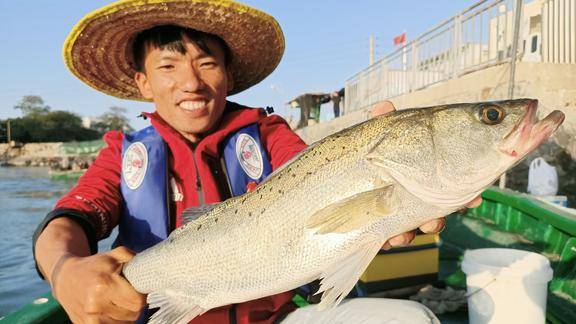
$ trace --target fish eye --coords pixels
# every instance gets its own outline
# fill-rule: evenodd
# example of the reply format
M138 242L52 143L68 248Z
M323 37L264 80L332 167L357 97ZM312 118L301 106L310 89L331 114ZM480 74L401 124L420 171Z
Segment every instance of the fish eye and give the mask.
M503 120L505 116L505 112L504 111L501 107L494 105L486 105L488 106L483 106L480 111L480 117L482 121L486 124L490 125L494 125L499 123Z

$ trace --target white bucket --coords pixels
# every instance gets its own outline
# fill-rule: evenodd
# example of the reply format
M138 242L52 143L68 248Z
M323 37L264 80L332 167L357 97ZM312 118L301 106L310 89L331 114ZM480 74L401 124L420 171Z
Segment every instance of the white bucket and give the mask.
M545 323L547 292L547 286L553 275L548 259L539 254L515 249L488 248L466 251L462 265L462 270L467 276L467 288L469 319L470 324L491 323L521 323L525 324L538 323Z

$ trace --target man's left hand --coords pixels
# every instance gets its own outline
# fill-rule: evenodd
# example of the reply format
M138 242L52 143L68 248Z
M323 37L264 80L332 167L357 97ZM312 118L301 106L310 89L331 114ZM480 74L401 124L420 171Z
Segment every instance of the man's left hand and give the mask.
M396 246L405 246L411 243L417 234L415 230L394 236L384 243L382 249L386 250ZM446 221L444 217L429 221L418 228L425 233L439 233L444 229ZM371 117L375 117L396 111L392 102L388 101L381 101L373 106L371 110ZM471 208L479 206L483 199L479 196L466 205L466 207Z

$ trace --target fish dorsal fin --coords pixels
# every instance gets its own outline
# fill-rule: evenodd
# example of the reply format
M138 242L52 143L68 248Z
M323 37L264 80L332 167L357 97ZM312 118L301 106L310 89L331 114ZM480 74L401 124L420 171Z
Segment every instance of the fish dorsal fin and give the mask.
M315 229L318 234L337 233L343 233L362 228L384 217L394 214L394 204L392 200L394 186L390 185L361 193L355 195L330 205L320 210L310 217L307 224L307 229Z
M320 287L316 294L323 292L318 308L321 310L337 306L347 295L354 287L362 274L376 255L383 245L384 241L373 241L363 246L342 260L335 262L321 274L321 278Z
M201 217L202 215L206 214L214 209L219 204L204 204L204 205L192 207L188 208L182 212L182 224L186 224L190 222L194 221Z
M148 295L147 301L149 305L149 308L160 308L150 319L148 323L152 324L169 323L176 323L183 324L187 323L196 317L204 313L206 310L199 306L187 302L187 297L171 290L167 290L162 293L152 293Z

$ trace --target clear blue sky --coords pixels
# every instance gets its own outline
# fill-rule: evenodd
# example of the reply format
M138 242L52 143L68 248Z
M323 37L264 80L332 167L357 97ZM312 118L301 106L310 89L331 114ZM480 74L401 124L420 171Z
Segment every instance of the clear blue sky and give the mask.
M327 92L340 89L348 78L368 66L369 56L369 35L376 36L376 59L394 49L391 39L406 30L409 41L440 22L458 13L476 2L469 0L458 1L450 0L408 0L400 1L366 0L345 1L335 0L249 0L243 2L262 10L276 17L284 31L286 40L286 52L277 70L261 83L229 99L250 106L274 106L278 114L298 116L299 111L285 107L284 103L303 92L320 91ZM67 110L86 116L98 116L113 106L127 107L133 128L144 127L147 123L135 117L142 111L153 111L153 105L117 99L100 93L85 85L68 72L61 58L61 46L68 33L78 20L91 11L111 2L102 0L39 0L17 1L0 0L0 97L0 119L19 116L19 111L12 108L25 95L40 95L52 109ZM327 113L332 105L325 105Z

